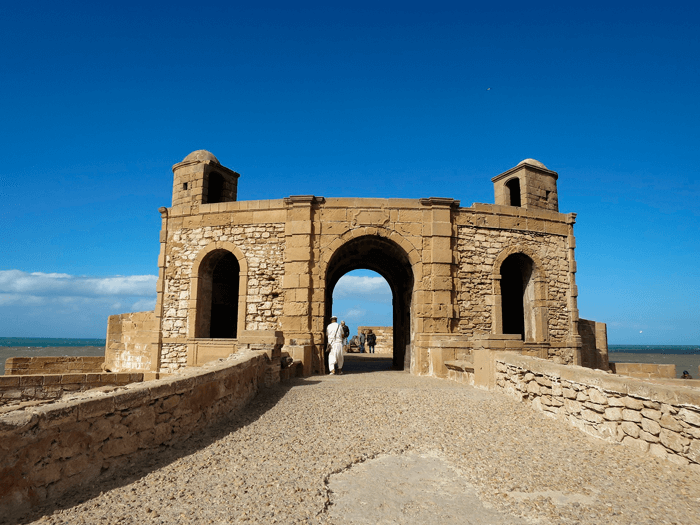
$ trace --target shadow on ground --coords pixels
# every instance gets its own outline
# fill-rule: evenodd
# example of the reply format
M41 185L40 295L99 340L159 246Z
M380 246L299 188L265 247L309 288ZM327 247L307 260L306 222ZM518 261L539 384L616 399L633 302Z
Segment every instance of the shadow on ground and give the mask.
M259 392L248 404L229 416L214 422L185 439L169 445L163 445L155 449L147 449L136 453L130 459L107 471L87 485L77 487L62 495L60 501L47 502L35 508L28 514L0 517L0 524L7 523L27 524L60 510L67 509L90 500L104 492L130 484L154 471L165 467L178 459L192 454L208 446L227 435L256 421L277 404L292 387L317 384L312 378L303 379L299 378L288 384L278 384L267 388L263 387Z
M343 374L349 374L379 372L393 370L392 365L392 356L386 356L378 357L376 354L344 354Z

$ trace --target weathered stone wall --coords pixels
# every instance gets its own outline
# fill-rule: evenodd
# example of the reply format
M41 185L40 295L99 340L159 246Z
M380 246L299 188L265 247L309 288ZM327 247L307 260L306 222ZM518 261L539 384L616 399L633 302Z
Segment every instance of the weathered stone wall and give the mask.
M213 363L202 368L193 368L172 378L129 385L112 392L86 393L82 398L0 413L0 516L11 518L46 500L55 500L68 491L109 474L133 457L186 438L201 428L217 421L244 406L264 383L269 361L264 352L252 352L226 361Z
M677 386L656 384L639 379L618 376L577 366L565 366L534 358L499 352L495 357L495 384L497 389L521 401L527 401L546 414L565 421L588 434L608 441L621 443L680 464L700 465L700 390L683 385L680 379Z
M675 364L659 364L637 363L610 363L609 368L614 374L644 379L659 378L676 378L676 368Z
M5 375L56 374L69 373L73 374L84 373L98 373L102 372L102 368L105 358L100 356L46 356L42 357L16 357L8 358L5 363Z
M201 226L194 228L180 228L169 231L169 237L164 282L162 331L164 340L161 353L160 370L170 372L175 371L187 364L187 348L186 339L195 337L189 328L194 325L188 317L194 313L189 304L195 297L190 297L193 263L203 248L217 242L230 243L243 253L247 266L247 291L245 301L245 326L239 326L237 330L279 330L279 319L282 313L284 300L282 285L285 238L285 225L277 223L233 225L228 220L226 225ZM238 206L243 203L225 203Z
M64 394L84 391L112 385L123 386L131 383L143 381L144 373L87 373L45 374L0 376L0 406L17 405L24 402L54 400L60 399Z
M580 335L582 339L582 360L581 365L588 368L596 368L605 371L609 369L607 338L607 329L606 324L589 320L579 319L578 327Z
M154 312L146 311L109 316L106 342L105 359L105 369L112 372L131 371L149 371L153 369L153 354L157 351L158 327Z
M567 244L565 235L561 235L505 229L500 230L480 228L471 226L461 226L458 230L457 246L459 287L456 295L460 313L459 324L459 332L470 337L476 334L490 334L492 330L492 308L488 301L493 294L493 282L491 278L497 257L506 249L516 245L528 248L539 256L542 262L544 277L547 286L549 339L554 343L564 343L570 333L570 318L566 308L567 304L567 294L571 286ZM566 362L572 362L572 356L563 356Z
M393 327L375 326L360 326L357 330L358 337L361 331L365 331L372 330L376 337L375 353L389 354L393 353ZM365 350L368 351L367 345L365 345Z

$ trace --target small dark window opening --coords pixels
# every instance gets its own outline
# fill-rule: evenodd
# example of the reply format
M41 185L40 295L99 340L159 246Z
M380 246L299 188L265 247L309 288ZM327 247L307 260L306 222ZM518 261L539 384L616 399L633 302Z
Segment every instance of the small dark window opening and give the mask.
M223 176L215 172L209 173L208 182L208 186L207 199L206 203L216 203L223 202L223 197L224 181Z
M550 199L550 193L552 192L547 190L545 193L545 198L548 203Z
M504 261L501 267L502 320L503 322L503 334L519 334L524 341L525 338L525 291L532 272L532 262L528 257L521 254L513 254Z
M520 183L518 178L514 178L507 182L506 185L509 195L509 204L512 206L521 206L521 202Z
M237 334L239 280L240 266L235 256L229 252L219 260L213 271L212 282L211 311L210 338L235 338Z
M189 189L188 188L188 183L186 182L184 183L183 184L182 189L185 190Z

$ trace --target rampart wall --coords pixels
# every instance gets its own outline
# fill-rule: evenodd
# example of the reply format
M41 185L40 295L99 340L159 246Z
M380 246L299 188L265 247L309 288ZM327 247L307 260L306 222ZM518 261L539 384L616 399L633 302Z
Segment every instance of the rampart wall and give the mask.
M50 499L55 499L70 490L110 474L138 455L186 438L207 425L219 421L245 405L267 381L275 378L269 374L269 357L264 351L251 351L225 360L184 371L176 377L134 384L109 392L90 392L79 398L0 413L0 515L10 517Z
M39 356L35 357L12 357L7 359L5 363L5 375L47 374L70 373L98 373L102 372L102 366L105 361L105 356Z
M683 465L700 463L700 390L679 384L672 385L634 378L618 376L577 366L566 366L513 353L496 353L493 374L494 388L518 400L531 403L533 407L552 417L565 421L584 432L601 439L634 447L642 451Z
M115 372L125 371L144 372L152 370L154 354L157 353L158 325L153 311L146 311L109 316L106 341L105 356L105 370Z
M0 376L0 407L20 404L25 402L38 401L52 401L60 399L66 394L80 392L103 387L114 386L121 386L136 382L141 382L144 378L144 373L128 372L126 373L76 373L8 375Z

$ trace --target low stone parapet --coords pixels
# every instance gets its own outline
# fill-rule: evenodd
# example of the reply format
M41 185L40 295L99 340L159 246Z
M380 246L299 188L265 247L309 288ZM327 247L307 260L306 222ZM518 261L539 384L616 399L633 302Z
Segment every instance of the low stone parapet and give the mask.
M650 378L676 378L676 368L675 364L660 364L638 363L609 363L610 370L614 373L620 375L645 379Z
M99 373L103 371L102 366L105 361L105 356L43 356L41 357L12 357L7 359L5 363L5 375L25 375L48 374L85 373Z
M67 393L83 392L89 390L109 386L121 386L136 382L144 381L144 373L70 373L68 374L45 374L0 376L0 406L14 405L29 401L49 401L61 399Z
M586 433L601 439L634 447L641 451L665 458L679 464L692 464L700 468L700 389L689 387L679 379L677 385L661 384L630 377L623 377L596 370L576 366L555 364L544 360L503 352L494 353L495 388L521 401L526 401L546 414L565 421Z
M202 428L230 414L250 401L265 382L269 367L269 359L264 351L253 351L201 367L186 370L176 376L165 379L132 384L109 392L88 392L77 398L0 413L0 516L10 519L47 500L55 500L68 491L110 474L136 455L186 438Z

